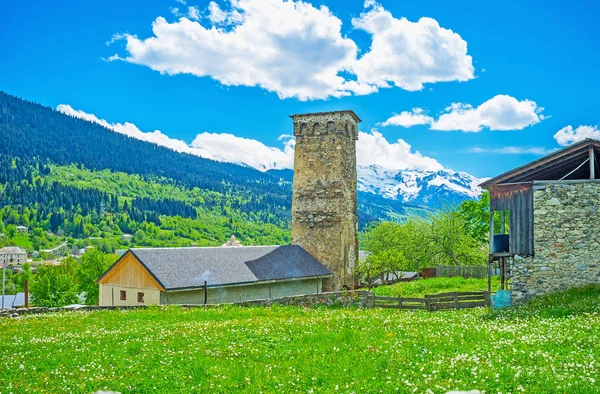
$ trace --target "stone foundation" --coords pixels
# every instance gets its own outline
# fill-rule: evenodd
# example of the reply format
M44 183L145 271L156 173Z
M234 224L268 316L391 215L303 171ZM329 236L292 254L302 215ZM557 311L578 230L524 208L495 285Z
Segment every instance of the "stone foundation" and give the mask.
M600 207L600 183L547 184L543 190L534 190L534 249L535 257L525 257L515 256L511 269L511 287L513 302L519 302L531 297L594 283L600 283L600 215L598 211Z

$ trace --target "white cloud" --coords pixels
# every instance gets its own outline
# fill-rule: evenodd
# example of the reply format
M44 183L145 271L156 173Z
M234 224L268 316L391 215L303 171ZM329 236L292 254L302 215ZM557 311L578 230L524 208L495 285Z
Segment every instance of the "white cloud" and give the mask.
M504 95L497 95L476 107L462 103L453 103L445 109L436 120L426 115L422 109L417 108L410 112L406 111L392 117L381 124L385 126L402 126L407 127L424 124L430 124L430 130L478 132L486 128L493 130L520 130L537 123L547 118L541 112L545 109L539 106L533 101L525 99L520 101L512 96Z
M419 151L413 152L411 147L406 141L399 139L395 142L391 143L379 132L375 128L369 133L363 132L359 132L359 139L356 147L357 151L357 164L362 165L370 165L375 164L386 168L395 170L410 169L418 169L434 171L443 169L443 166L435 159L422 155Z
M574 129L570 124L557 132L554 136L554 138L560 146L567 146L573 143L589 138L600 140L600 129L596 126L579 126Z
M404 111L399 114L396 114L380 124L382 126L401 126L406 128L418 125L425 125L433 123L433 118L427 115L423 109L419 108L413 108L412 111Z
M190 153L194 153L192 148L184 141L170 138L158 130L151 132L143 132L135 125L129 122L121 123L111 123L92 114L87 113L81 110L76 110L69 105L61 104L57 106L56 110L65 114L97 123L116 132L141 140L149 142L172 149L179 152Z
M421 18L417 23L395 18L374 0L365 2L366 11L352 21L353 28L365 30L372 36L372 46L362 57L358 58L359 49L354 41L342 34L342 21L325 6L316 7L304 1L266 0L230 0L225 10L212 0L207 7L207 26L184 17L175 22L169 22L163 17L157 17L152 26L153 36L143 40L131 34L120 35L126 40L127 56L113 55L111 60L121 60L149 67L154 70L170 75L184 73L202 77L208 76L225 85L257 86L276 93L282 98L294 97L301 100L369 94L386 87L396 86L408 90L421 90L424 83L451 81L464 81L474 78L471 56L467 56L467 44L458 34L443 28L432 18ZM198 19L201 11L188 7L188 18Z
M188 12L187 14L189 18L195 20L199 20L200 18L200 10L195 6L192 6L188 7Z
M185 15L181 13L180 8L176 7L171 7L169 8L172 14L176 17L182 17ZM113 39L112 37L111 41L114 42L118 40L114 37L116 36L120 36L118 34L117 35L113 35ZM124 39L126 38L126 35L121 35L123 40ZM113 56L115 56L114 54Z
M467 81L474 78L474 69L471 56L467 55L467 42L458 34L448 29L442 28L435 19L424 17L415 22L408 21L405 17L398 19L376 2L369 0L364 3L369 11L352 20L352 25L371 34L372 40L370 50L356 62L352 69L356 75L359 83L381 87L389 87L390 83L403 89L411 91L421 90L425 83L456 81Z
M80 110L73 109L70 105L61 104L55 109L65 114L97 123L113 131L144 141L156 144L176 151L190 154L214 160L247 165L263 171L271 169L291 168L293 164L293 151L294 141L282 136L283 148L269 147L256 140L239 137L225 133L210 133L206 132L198 134L190 145L182 140L174 139L169 137L158 130L151 132L143 132L135 125L128 122L122 123L112 123Z
M457 130L473 132L477 132L485 128L492 130L520 130L537 123L546 118L542 113L543 107L538 107L536 103L527 99L520 101L511 96L505 95L497 95L475 108L468 104L458 103L454 103L432 124L431 129L436 130L452 131Z
M217 3L213 1L212 0L209 4L208 9L209 14L208 15L208 19L214 24L219 24L225 22L228 18L228 17L227 13L223 11Z
M231 134L223 133L209 133L205 132L197 135L191 144L196 154L203 157L215 160L248 165L262 171L272 169L292 168L294 157L294 139L285 139L283 148L270 147L257 140L239 137Z
M70 105L60 104L56 111L97 123L113 131L141 140L149 142L181 152L219 161L248 165L262 171L273 169L293 168L295 140L293 136L285 134L280 136L282 147L272 147L254 139L244 138L225 133L212 133L204 132L197 135L191 144L169 137L158 130L151 132L144 132L132 123L111 123L92 114L79 110L73 109ZM419 151L413 152L411 146L402 139L390 143L381 133L374 129L370 133L359 131L359 142L357 146L357 164L362 165L370 165L375 164L390 169L398 170L405 169L439 170L444 167L434 159L423 155Z
M544 155L552 152L557 149L549 149L542 147L530 147L508 146L497 148L486 148L476 147L468 149L467 152L474 153L499 154L515 154L520 155L525 154L540 155Z

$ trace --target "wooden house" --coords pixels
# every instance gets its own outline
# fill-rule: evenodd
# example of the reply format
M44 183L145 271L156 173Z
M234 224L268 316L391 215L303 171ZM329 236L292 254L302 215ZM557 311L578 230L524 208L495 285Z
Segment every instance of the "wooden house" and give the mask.
M130 249L97 280L101 290L99 300L101 306L138 305L193 304L214 304L308 294L322 293L322 280L331 276L331 272L301 247L297 245L286 246L252 246L228 248L219 247L155 248Z
M600 283L600 183L600 170L597 158L600 153L600 140L586 139L486 181L480 186L490 191L490 263L500 265L502 287L508 287L510 279L510 289L513 303L538 295L591 283Z

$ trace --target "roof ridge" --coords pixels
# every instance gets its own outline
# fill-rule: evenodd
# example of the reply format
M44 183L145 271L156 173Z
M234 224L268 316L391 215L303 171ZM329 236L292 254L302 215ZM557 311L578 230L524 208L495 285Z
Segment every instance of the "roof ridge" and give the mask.
M129 248L128 250L138 251L141 250L173 250L178 249L176 250L188 249L192 250L203 249L227 249L250 248L257 248L276 247L293 246L297 246L297 244L289 244L287 245L252 245L244 246L246 245L236 246L229 246L231 247L223 246L204 246L200 247L196 246L184 247L155 247L133 248Z

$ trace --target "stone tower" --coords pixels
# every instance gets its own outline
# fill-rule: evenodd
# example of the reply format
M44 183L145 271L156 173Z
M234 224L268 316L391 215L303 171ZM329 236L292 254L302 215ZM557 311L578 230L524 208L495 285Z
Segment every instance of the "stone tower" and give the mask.
M333 273L333 277L323 282L323 291L336 291L345 287L350 288L354 285L353 274L358 255L357 220L357 192L356 141L358 137L358 123L362 121L352 110L292 115L296 140L295 149L292 215L292 243L300 245Z

